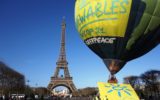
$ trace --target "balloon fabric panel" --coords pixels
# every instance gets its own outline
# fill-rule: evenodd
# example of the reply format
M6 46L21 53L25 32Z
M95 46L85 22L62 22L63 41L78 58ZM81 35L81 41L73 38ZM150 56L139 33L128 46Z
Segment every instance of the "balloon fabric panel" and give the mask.
M152 0L154 1L149 0L145 0L146 7L140 22L138 26L134 30L134 31L131 35L131 37L128 41L128 43L126 47L128 51L126 52L128 52L125 59L128 61L136 58L143 55L148 52L152 49L157 45L160 44L156 41L160 38L160 31L159 33L160 27L160 9L160 0ZM132 44L132 49L131 47Z

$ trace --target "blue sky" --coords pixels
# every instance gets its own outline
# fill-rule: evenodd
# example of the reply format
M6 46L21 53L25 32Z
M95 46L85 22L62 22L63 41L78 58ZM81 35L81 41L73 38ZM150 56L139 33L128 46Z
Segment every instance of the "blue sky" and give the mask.
M26 80L30 80L30 85L33 86L47 86L50 80L50 78L53 74L56 66L56 62L58 58L59 54L60 44L61 26L62 17L65 16L66 18L67 29L66 32L66 48L68 65L71 76L73 76L73 80L77 88L97 86L97 82L100 81L106 82L108 78L109 72L103 63L101 59L90 50L83 42L80 38L78 33L75 27L74 20L74 0L0 0L0 61L2 61L12 68L18 71L26 76ZM160 46L158 46L147 54L135 60L128 62L120 72L116 75L119 82L123 82L123 77L131 75L139 75L144 72L151 69L160 69Z

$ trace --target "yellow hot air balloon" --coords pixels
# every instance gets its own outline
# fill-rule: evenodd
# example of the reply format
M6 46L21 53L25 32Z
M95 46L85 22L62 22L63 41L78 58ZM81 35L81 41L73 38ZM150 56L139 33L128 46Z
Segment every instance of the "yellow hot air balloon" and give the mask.
M143 55L148 52L152 49L159 44L160 38L160 0L76 0L75 9L75 19L76 27L78 31L80 34L80 36L84 41L87 46L100 57L101 57L109 70L112 76L120 70L126 63L126 62ZM114 80L114 77L110 77L113 78Z

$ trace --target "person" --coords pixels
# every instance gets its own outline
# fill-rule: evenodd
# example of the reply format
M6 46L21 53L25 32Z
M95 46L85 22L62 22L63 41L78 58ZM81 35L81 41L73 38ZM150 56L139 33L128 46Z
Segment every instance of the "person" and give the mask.
M0 96L0 100L3 100L3 98L4 97Z
M100 96L99 91L94 97L94 99L92 100L100 100Z
M70 94L70 98L72 98L72 94Z

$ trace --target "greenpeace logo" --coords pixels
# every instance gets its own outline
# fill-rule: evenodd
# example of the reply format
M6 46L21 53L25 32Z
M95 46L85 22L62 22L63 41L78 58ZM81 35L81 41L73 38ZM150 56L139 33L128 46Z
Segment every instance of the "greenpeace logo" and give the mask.
M97 44L102 43L113 44L116 39L117 38L112 38L98 37L94 37L96 38L92 38L85 41L86 44L89 45L99 43Z

